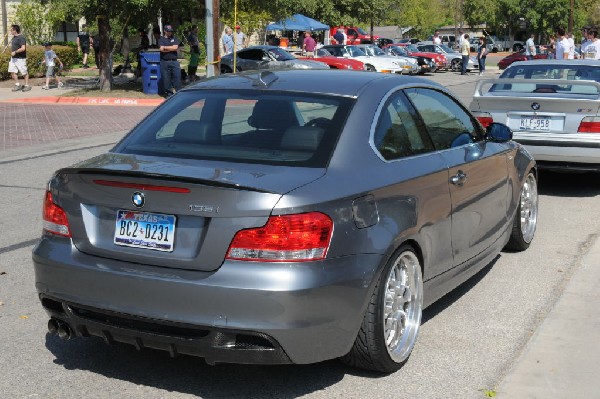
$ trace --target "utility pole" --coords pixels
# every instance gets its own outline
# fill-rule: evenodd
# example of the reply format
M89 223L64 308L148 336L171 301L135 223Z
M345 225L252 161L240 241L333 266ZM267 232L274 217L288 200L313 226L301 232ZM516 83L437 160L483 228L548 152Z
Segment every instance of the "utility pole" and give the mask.
M570 0L570 9L568 27L568 32L573 32L574 18L574 0Z
M8 27L7 20L8 16L7 15L7 11L6 0L0 0L0 5L1 9L0 11L2 14L2 30L4 39L1 45L7 45L8 43Z

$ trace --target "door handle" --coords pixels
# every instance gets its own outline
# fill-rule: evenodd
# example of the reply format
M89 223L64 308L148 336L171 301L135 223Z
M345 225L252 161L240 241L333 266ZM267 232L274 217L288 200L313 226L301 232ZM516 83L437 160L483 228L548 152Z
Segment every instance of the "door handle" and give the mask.
M450 182L455 185L462 186L466 180L467 177L465 173L461 170L459 170L456 175L455 175L450 178Z

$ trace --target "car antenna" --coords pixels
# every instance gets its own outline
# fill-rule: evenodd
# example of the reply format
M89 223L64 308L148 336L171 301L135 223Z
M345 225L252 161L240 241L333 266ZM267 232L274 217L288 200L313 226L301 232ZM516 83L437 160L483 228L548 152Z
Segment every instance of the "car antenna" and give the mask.
M278 79L278 76L273 73L269 71L259 71L258 74L258 79L254 80L253 85L254 86L260 86L267 87Z

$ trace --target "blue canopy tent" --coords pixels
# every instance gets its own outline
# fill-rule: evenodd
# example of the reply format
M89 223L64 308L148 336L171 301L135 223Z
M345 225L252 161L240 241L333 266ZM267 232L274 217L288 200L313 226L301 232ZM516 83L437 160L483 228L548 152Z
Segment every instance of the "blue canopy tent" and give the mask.
M266 30L269 31L275 30L302 31L329 31L329 26L322 23L313 19L300 14L296 14L290 17L272 24L267 25Z

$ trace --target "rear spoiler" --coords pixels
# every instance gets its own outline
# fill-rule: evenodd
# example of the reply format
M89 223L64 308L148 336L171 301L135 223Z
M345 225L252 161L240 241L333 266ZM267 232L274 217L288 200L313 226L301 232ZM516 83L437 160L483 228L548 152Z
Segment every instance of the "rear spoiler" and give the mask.
M489 93L490 89L496 84L507 85L511 85L511 88L496 91L499 96L506 95L513 93L532 93L536 94L549 93L558 93L561 86L570 86L569 90L560 92L567 94L593 96L600 96L600 83L593 80L577 80L555 79L518 79L501 78L497 79L487 79L478 81L474 93L474 97L481 97ZM520 89L511 90L513 84L519 85Z

